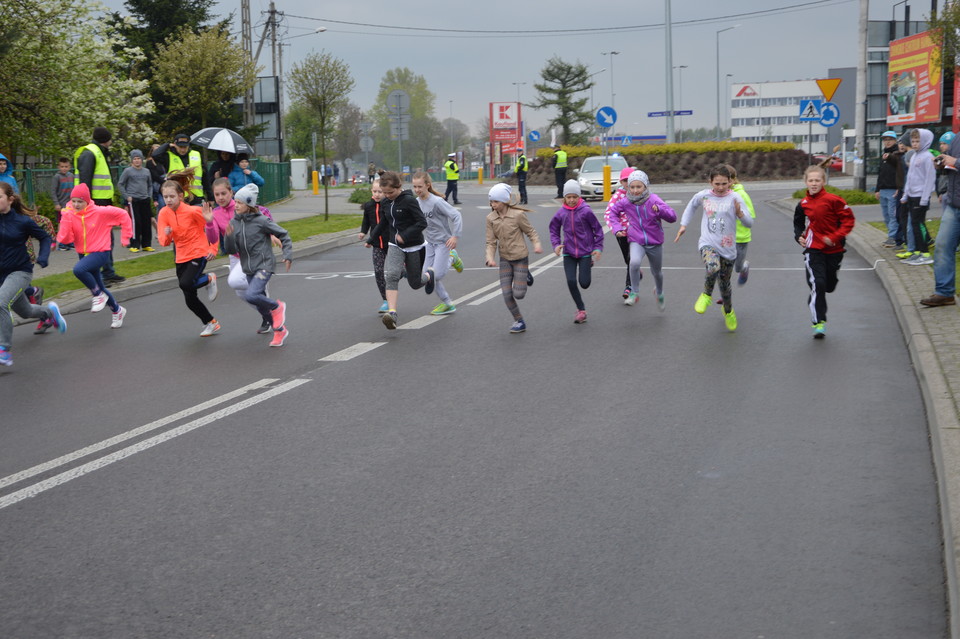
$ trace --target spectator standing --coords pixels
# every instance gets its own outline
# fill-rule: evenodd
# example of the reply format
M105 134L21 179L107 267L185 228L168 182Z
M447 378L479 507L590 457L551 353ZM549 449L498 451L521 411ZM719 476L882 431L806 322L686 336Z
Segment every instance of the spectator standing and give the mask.
M73 159L75 176L74 185L85 184L89 191L93 204L100 206L113 206L115 188L109 166L110 159L109 150L112 143L112 133L105 127L99 126L94 128L91 143L79 148L75 151ZM110 232L110 247L104 261L101 272L103 283L108 285L122 282L126 279L114 271L113 249L115 242L114 232Z

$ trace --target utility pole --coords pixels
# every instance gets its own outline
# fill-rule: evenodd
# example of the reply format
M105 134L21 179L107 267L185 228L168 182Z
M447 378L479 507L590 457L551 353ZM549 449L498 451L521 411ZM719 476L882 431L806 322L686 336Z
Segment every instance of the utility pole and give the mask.
M242 48L249 60L253 61L252 36L252 28L250 16L250 0L242 0L241 5L242 33ZM252 86L244 93L243 110L243 117L244 127L251 127L254 122L254 91Z
M860 0L857 79L855 116L856 146L857 152L861 161L854 164L854 188L861 190L866 190L866 129L867 99L866 84L867 80L868 18L868 12L869 4L868 0Z

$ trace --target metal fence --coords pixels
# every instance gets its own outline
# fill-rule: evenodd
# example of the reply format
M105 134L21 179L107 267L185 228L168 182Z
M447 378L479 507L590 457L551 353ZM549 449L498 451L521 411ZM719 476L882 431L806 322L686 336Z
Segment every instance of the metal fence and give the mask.
M290 166L288 162L280 163L267 162L253 159L250 166L264 178L265 184L260 190L259 202L263 205L267 205L288 198L290 194ZM28 207L35 208L38 203L38 197L42 198L41 193L45 193L52 198L53 191L52 180L58 169L52 168L28 168L14 170L14 176L20 186L21 193ZM111 166L111 174L115 184L125 166Z

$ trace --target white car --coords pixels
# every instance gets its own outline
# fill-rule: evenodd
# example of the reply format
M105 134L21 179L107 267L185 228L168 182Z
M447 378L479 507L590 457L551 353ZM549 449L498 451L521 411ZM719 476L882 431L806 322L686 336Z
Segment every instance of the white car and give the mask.
M591 197L603 198L603 168L606 163L610 166L610 177L611 193L617 190L619 183L619 175L622 169L626 168L628 164L622 156L612 155L605 158L601 156L594 156L585 158L580 168L575 170L582 197L586 198Z

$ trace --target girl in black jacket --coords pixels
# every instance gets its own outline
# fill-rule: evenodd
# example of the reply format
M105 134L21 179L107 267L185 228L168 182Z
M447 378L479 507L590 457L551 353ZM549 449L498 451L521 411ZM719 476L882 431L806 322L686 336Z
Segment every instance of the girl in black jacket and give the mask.
M358 238L364 241L365 247L372 249L372 255L375 279L378 288L382 299L382 304L378 311L381 314L387 313L389 309L386 299L386 290L384 272L384 268L388 244L386 240L381 234L382 228L380 224L383 217L381 209L381 202L383 195L379 180L374 180L371 184L372 199L363 204L363 220Z

